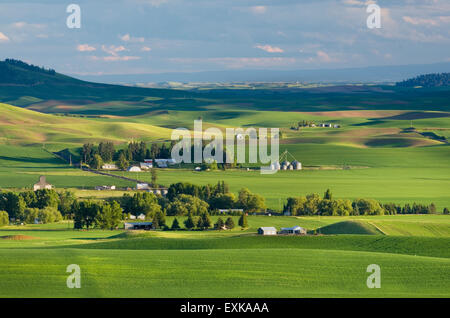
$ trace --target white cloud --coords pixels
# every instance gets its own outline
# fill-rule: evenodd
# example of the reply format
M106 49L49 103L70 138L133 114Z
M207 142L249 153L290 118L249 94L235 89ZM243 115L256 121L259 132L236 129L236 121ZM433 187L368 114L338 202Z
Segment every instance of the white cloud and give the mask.
M403 16L403 20L408 23L415 25L427 25L436 26L439 24L439 20L428 19L413 17L407 16Z
M316 52L317 56L317 57L320 62L329 63L333 61L333 59L325 52L320 50Z
M42 24L30 24L26 22L22 21L18 21L20 22L16 22L11 25L13 28L18 29L30 28L35 29L42 29L46 27L46 25Z
M150 47L145 46L141 48L141 51L148 52L152 50Z
M265 51L269 53L283 53L284 51L284 50L278 47L273 46L269 45L258 45L254 47Z
M102 50L107 53L113 56L118 56L118 53L124 51L128 51L124 46L120 45L121 46L116 46L112 45L108 47L104 45L102 45Z
M141 57L135 56L107 56L105 57L91 56L90 59L95 61L100 60L106 61L107 62L122 61L126 61L137 60L141 59Z
M77 50L81 52L87 52L96 51L96 48L87 44L81 44L77 46Z
M158 7L162 4L169 2L169 0L137 0L135 1L141 4L146 4L154 7Z
M141 43L145 41L145 38L143 37L133 37L129 35L131 34L126 34L124 35L119 35L119 37L122 41L127 42L137 42Z
M0 43L4 42L8 42L10 41L9 37L4 34L5 33L0 32Z
M265 6L252 6L251 8L250 6L250 11L255 14L263 14L267 11L267 7Z

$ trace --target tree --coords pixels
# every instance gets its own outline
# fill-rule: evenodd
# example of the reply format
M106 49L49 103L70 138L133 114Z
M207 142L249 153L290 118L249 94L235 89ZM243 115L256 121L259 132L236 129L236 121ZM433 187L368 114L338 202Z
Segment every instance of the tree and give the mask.
M102 206L95 217L95 222L96 226L102 229L107 229L112 230L118 228L119 225L122 219L122 210L118 202L114 201L110 204L106 203Z
M450 213L449 209L448 208L444 208L443 210L443 214L445 215L449 215Z
M180 228L180 226L178 221L175 217L174 219L171 227L172 230L179 230Z
M228 217L226 221L225 220L225 224L226 228L230 230L234 228L235 226L234 222L232 217Z
M328 200L332 200L332 194L330 190L331 189L327 189L324 195L323 199Z
M219 217L217 221L214 226L216 230L217 229L218 230L222 230L224 226L224 220L223 222L222 218Z
M153 219L152 220L152 225L154 228L158 228L163 227L166 225L165 222L165 216L163 212L161 211L157 211L154 215Z
M152 186L155 187L156 187L157 177L157 170L154 168L152 168L151 171L151 178Z
M184 222L185 227L189 230L193 229L195 227L195 223L193 217L191 213L189 213L188 217Z
M431 204L428 209L429 214L436 214L437 212L437 211L436 207L434 203L431 203Z
M248 228L248 224L247 217L246 213L243 213L239 219L238 223L240 227L241 226L244 230L244 228Z
M2 226L9 225L9 216L7 212L5 211L0 211L0 227Z
M124 152L125 151L121 151L119 155L118 162L117 160L117 165L120 170L125 170L127 169L129 165L129 161L128 161Z
M167 210L167 215L186 215L191 212L193 215L200 215L208 211L209 205L204 201L195 196L185 194L181 194L174 198L172 202L168 205Z
M203 229L207 229L211 228L212 224L209 213L206 211L201 215L202 223L202 227Z
M35 207L42 209L46 207L52 207L56 208L59 206L60 202L60 197L58 193L55 190L51 189L41 189L36 191L35 190L36 199L36 203Z
M231 209L235 206L236 202L235 194L231 193L226 193L224 194L220 193L213 197L209 200L210 208L213 209Z
M99 154L95 154L93 159L91 165L92 168L98 170L103 166L103 161L100 155Z
M265 201L263 197L259 195L255 194L253 194L246 188L244 188L239 191L237 204L246 212L255 212L259 210L265 209Z
M356 206L360 215L384 215L384 210L376 200L370 199L358 199L354 201L355 208L354 208L356 211Z
M71 208L73 203L76 199L76 197L74 193L70 191L66 190L66 191L61 192L57 195L59 195L59 200L58 209L64 217L72 218L73 214Z
M98 203L94 203L94 202L89 200L87 201L75 201L72 208L74 213L74 229L80 229L84 227L88 229L94 224L97 214L100 213L102 205Z

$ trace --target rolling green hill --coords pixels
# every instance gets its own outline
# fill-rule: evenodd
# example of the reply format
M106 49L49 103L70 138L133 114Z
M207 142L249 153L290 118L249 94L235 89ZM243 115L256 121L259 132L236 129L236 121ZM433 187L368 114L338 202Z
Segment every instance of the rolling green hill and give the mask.
M325 226L318 229L316 231L321 234L362 234L369 235L384 234L372 224L366 222L356 221L342 221Z

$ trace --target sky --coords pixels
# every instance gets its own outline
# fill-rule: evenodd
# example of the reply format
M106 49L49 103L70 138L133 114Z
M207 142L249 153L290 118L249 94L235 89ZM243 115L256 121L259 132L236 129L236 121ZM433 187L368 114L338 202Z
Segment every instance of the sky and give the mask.
M40 1L18 0L1 0L0 5L0 58L14 58L55 69L59 72L74 75L139 74L155 73L261 69L280 70L320 69L450 62L450 0L388 0L384 1L346 0L116 0L69 0L44 0ZM73 2L81 7L81 28L71 29L67 27L67 6ZM369 15L366 10L370 3L376 3L381 9L381 28L369 29L366 22Z

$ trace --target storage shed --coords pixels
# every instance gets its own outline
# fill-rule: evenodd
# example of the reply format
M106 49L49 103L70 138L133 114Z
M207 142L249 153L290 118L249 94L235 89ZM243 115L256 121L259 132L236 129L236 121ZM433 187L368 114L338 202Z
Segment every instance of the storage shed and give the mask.
M258 230L258 234L263 235L276 235L277 233L277 231L275 227L260 227Z

